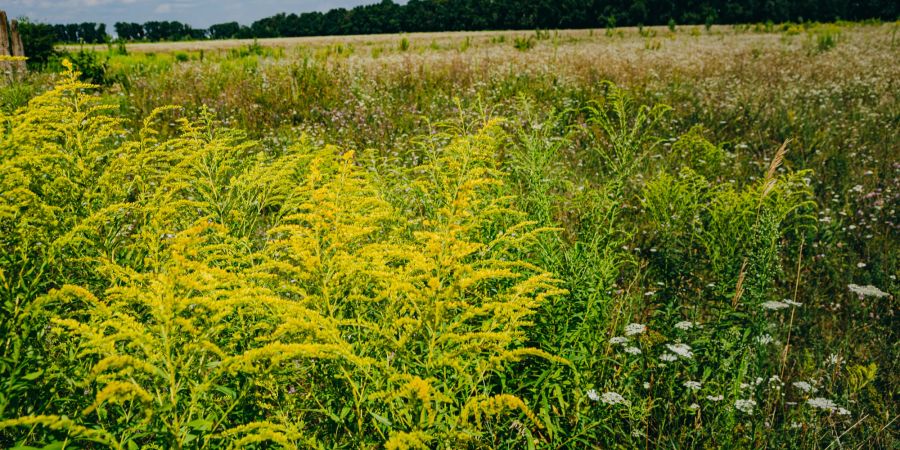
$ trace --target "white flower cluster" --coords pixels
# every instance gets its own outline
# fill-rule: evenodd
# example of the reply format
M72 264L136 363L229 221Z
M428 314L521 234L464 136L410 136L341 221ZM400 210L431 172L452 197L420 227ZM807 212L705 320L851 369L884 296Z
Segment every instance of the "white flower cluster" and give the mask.
M675 324L675 328L681 330L689 330L694 327L694 323L690 321L682 321Z
M810 399L806 402L812 407L818 409L825 410L831 412L835 412L840 415L850 415L850 411L844 408L838 406L831 400L826 398L820 397Z
M849 284L848 289L852 292L862 297L870 297L881 298L889 296L889 294L872 285L861 286L854 284Z
M673 354L669 353L665 353L661 355L660 355L659 359L664 362L670 362L675 361L679 358Z
M631 323L626 326L624 331L626 336L631 336L641 334L646 331L646 326L642 324L636 323Z
M737 410L742 412L746 414L752 414L754 408L756 404L755 400L749 399L737 399L734 406Z
M675 344L667 344L666 346L670 351L676 355L686 359L690 359L693 355L691 347L689 345L681 343Z
M780 301L767 301L760 304L760 308L761 307L768 310L778 310L788 308L789 306L788 304Z
M610 344L617 345L624 344L630 341L629 340L628 338L623 336L618 336L611 338L609 341Z
M700 389L703 385L699 382L690 380L684 382L684 386L687 388L695 391Z
M602 394L601 401L606 404L610 405L621 404L630 404L627 400L619 394L615 392L606 392Z
M815 392L816 388L811 385L810 383L803 381L799 381L791 383L793 386L805 393Z

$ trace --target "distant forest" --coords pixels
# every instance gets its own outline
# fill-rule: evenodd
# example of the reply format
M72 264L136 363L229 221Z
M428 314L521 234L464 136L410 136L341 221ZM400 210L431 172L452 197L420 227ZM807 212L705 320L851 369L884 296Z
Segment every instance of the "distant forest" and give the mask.
M895 20L900 12L897 0L577 0L410 0L404 6L387 0L349 9L337 8L326 12L282 13L255 21L248 26L233 22L212 25L207 29L201 29L176 21L150 21L142 24L122 22L114 23L115 33L120 40L149 42L210 39L288 37L408 32L531 29L589 28L645 25L680 24L757 23L762 22L858 20L870 19ZM49 25L25 21L23 33L26 46L54 43L99 43L112 41L105 24L91 23Z

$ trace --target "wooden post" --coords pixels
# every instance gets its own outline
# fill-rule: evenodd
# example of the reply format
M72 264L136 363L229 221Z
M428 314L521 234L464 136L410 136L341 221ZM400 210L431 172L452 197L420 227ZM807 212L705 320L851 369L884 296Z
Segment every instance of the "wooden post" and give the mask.
M7 17L5 11L0 10L0 56L11 56L9 33L8 28ZM11 64L7 62L0 62L0 72L5 72L9 70L11 66Z
M12 20L10 24L10 37L12 49L12 55L24 57L25 56L24 47L21 37L18 30L18 24L16 20ZM26 69L26 65L25 61L18 61L16 63L20 71L24 72Z

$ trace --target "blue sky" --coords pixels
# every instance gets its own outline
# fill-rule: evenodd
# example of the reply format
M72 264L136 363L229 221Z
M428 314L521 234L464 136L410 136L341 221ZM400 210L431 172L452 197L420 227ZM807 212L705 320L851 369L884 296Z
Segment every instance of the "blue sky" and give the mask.
M50 23L97 22L107 23L109 31L112 31L112 24L118 21L137 22L141 23L152 20L178 20L196 27L205 28L212 24L233 21L249 24L256 20L281 12L296 13L311 11L325 11L338 7L351 7L361 4L374 3L378 0L259 0L251 1L229 0L0 0L0 10L5 10L12 19L26 16L34 21Z

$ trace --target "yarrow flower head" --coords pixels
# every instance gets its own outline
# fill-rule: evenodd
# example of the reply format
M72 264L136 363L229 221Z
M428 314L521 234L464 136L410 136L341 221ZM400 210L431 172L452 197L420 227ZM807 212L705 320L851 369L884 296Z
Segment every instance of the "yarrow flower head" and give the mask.
M833 412L837 412L841 415L848 415L851 413L849 411L843 408L839 407L831 400L826 398L821 397L817 397L808 400L807 404L814 408L828 411Z
M675 344L667 344L666 347L674 354L686 359L690 359L693 355L691 347L689 345L681 343Z
M761 345L765 345L770 343L774 341L771 335L767 334L763 335L760 335L755 338L756 342L760 344Z
M752 414L754 408L756 404L755 400L749 399L739 399L735 401L735 409L736 409L746 414Z
M619 394L615 392L606 392L602 394L601 401L606 404L610 405L621 404L628 404L629 402L623 397Z
M600 397L598 393L595 389L591 389L586 392L587 397L591 400L593 401L597 401L601 398Z
M861 286L854 284L849 284L848 289L852 292L862 297L870 297L881 298L889 296L889 294L872 285Z
M761 307L768 310L777 310L784 309L789 307L789 305L783 302L779 301L767 301L760 304L760 308Z
M670 362L678 360L676 355L669 353L665 353L661 355L660 355L659 359L662 361L666 362Z
M719 396L706 396L706 399L713 402L718 402L723 400L725 396L721 395L717 395Z
M796 381L798 382L793 382L792 385L803 392L806 393L814 392L815 388L809 383L804 381Z
M624 344L630 341L629 340L628 338L623 336L618 336L611 338L609 341L610 344L617 345Z
M641 334L646 331L646 326L642 324L636 323L629 323L625 328L625 336L631 336Z
M694 390L699 390L702 386L703 385L699 382L690 380L684 382L684 386L689 389Z
M690 321L682 321L675 324L675 328L681 330L688 330L694 327L694 323Z
M640 349L640 348L633 346L629 346L624 348L624 351L629 354L636 355L638 355L642 353Z
M803 305L803 303L794 301L789 299L785 299L782 301L786 304L791 305L789 306L799 307Z

